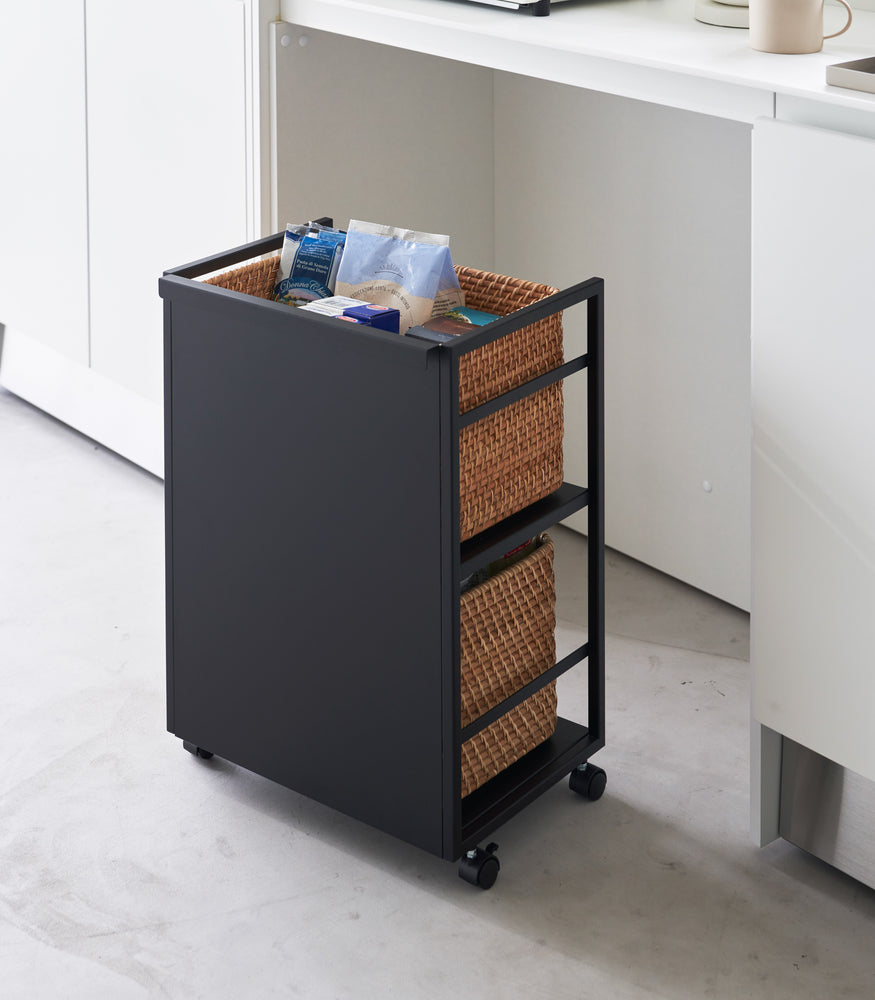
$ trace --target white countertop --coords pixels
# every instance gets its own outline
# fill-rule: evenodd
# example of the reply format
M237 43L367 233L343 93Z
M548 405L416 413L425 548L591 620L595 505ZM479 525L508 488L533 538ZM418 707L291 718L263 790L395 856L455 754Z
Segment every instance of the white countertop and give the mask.
M875 13L855 10L853 23L847 34L826 41L820 54L782 55L757 52L748 47L748 30L707 25L694 20L694 0L574 0L556 5L547 17L451 0L281 0L282 19L304 28L319 29L485 66L744 120L771 113L771 94L807 98L843 107L875 112L875 96L826 85L824 72L829 64L875 55ZM841 24L842 10L827 7L827 23Z

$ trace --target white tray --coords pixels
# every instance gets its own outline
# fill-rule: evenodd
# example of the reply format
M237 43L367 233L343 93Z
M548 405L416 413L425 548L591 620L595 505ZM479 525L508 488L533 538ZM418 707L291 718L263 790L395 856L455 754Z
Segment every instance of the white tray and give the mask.
M832 65L826 67L826 80L827 84L866 92L875 93L875 56Z

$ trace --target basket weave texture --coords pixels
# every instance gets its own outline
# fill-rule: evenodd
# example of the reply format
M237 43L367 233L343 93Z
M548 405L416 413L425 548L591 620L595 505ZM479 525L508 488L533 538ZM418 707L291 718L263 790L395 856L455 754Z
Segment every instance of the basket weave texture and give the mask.
M557 383L460 430L460 540L465 540L556 490L563 481L563 400L561 383ZM460 413L465 412L563 363L561 312L461 356L459 370ZM460 266L456 270L469 307L503 316L557 292L553 287ZM206 278L206 283L271 300L280 258L276 255Z
M460 612L461 634L461 726L465 727L555 663L555 592L552 543L546 536L542 544L525 558L462 595ZM463 798L552 735L557 722L557 697L555 680L461 745L461 778Z
M465 412L562 364L563 358L562 313L556 313L466 354L460 359L460 414ZM557 292L555 287L457 265L455 269L465 296L466 306L473 309L504 316L541 300Z
M265 299L272 299L280 260L280 254L270 256L205 279L205 283Z
M563 479L563 396L560 382L460 430L460 534L463 541L556 490ZM563 352L561 312L555 314L461 356L459 370L460 410L461 414L562 364ZM457 265L456 270L468 307L503 316L555 293L557 288Z

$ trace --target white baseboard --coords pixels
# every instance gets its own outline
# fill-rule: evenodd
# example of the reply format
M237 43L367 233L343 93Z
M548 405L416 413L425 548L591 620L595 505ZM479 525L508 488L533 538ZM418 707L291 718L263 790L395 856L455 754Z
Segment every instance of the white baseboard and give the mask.
M0 343L0 384L13 393L162 479L164 468L162 406L124 387L86 366L72 361L18 330L6 327Z

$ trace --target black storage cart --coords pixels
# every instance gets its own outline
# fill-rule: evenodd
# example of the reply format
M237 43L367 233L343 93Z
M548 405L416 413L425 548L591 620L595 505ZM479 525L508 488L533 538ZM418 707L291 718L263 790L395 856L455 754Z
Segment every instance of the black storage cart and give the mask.
M605 773L587 761L604 742L603 281L592 278L442 345L356 326L206 283L199 278L280 249L283 233L167 272L159 281L165 316L167 727L201 758L216 754L448 860L460 860L460 875L488 889L499 871L494 844L483 850L477 844L551 785L569 774L571 788L594 800L604 789ZM460 579L583 507L588 509L588 641L463 730L460 725ZM587 375L588 484L568 484L461 543L459 527L459 436L463 428L578 371ZM466 353L583 300L587 303L587 352L459 416L459 361ZM551 737L463 799L460 793L460 747L468 739L567 670L584 662L589 673L586 725L560 718Z

